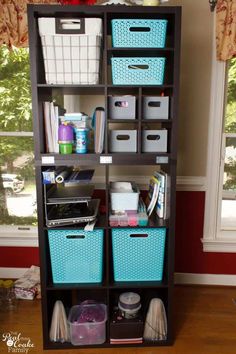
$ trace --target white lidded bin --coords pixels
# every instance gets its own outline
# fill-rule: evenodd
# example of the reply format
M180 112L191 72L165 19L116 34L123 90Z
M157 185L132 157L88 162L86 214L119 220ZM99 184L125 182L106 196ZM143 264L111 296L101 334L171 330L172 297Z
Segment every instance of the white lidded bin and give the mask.
M41 39L44 61L46 84L99 84L99 72L101 51L102 31L102 19L98 18L79 18L75 19L45 18L38 18L39 32Z
M70 336L72 345L86 345L101 344L106 341L106 326L105 326L107 318L107 308L105 304L91 303L93 304L86 304L76 305L71 308L69 313L68 320L70 332Z
M142 151L145 152L167 152L167 131L166 129L163 129L159 130L144 130L142 133Z

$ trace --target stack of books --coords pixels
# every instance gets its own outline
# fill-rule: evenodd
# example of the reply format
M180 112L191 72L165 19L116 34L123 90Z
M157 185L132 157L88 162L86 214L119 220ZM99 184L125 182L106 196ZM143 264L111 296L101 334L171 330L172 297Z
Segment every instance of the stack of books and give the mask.
M161 171L155 171L153 175L150 180L148 194L146 202L147 206L147 213L149 218L155 209L157 215L159 218L168 219L170 214L170 201L169 203L170 195L170 177L166 172L159 170Z

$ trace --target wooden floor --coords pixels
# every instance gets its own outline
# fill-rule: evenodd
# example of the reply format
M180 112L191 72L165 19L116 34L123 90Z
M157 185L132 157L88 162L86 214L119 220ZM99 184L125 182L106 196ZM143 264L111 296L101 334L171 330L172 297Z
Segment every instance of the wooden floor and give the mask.
M6 342L2 342L2 333L7 333L8 331L20 333L22 337L30 338L35 348L30 348L28 353L64 353L73 354L77 353L86 354L97 354L101 353L110 354L126 353L159 354L236 354L236 306L233 300L236 296L236 288L220 287L184 286L176 286L175 291L175 329L176 337L174 345L171 347L120 348L104 349L80 349L68 350L42 351L42 342L40 304L40 300L30 301L21 301L19 305L18 310L14 313L0 313L0 353L14 352L7 349Z

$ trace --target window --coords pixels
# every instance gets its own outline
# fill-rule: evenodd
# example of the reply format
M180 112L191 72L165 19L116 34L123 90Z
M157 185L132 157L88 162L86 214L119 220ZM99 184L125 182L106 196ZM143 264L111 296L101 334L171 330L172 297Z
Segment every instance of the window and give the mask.
M36 212L36 195L34 169L33 139L31 103L29 69L29 54L28 49L22 48L16 48L10 50L5 46L1 46L0 49L0 197L0 227L1 235L8 237L14 233L25 235L33 233L35 234L37 221Z
M222 142L222 155L223 159L221 166L220 182L222 186L220 197L220 229L227 231L236 230L236 58L230 60L228 64L227 77L226 104L224 118Z
M203 247L204 251L223 252L236 252L236 169L236 78L236 60L232 59L227 65L223 62L219 62L214 57L213 61L212 80L212 95L209 128L208 149L207 184L205 210L204 228Z

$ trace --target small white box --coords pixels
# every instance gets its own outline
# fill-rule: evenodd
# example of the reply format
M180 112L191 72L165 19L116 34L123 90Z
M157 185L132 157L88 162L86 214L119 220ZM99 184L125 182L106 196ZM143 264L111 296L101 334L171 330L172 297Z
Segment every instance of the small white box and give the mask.
M135 119L136 117L136 96L125 95L123 96L108 96L108 105L109 115L110 119Z
M169 117L169 97L149 96L144 96L143 99L143 118L146 119L168 119Z
M137 152L137 130L112 130L108 133L110 133L109 138L109 148L110 152Z
M140 192L138 187L137 186L134 182L112 182L110 183L110 187L111 207L112 211L119 211L124 212L122 211L128 210L137 211L138 207L139 195ZM130 187L130 188L125 189L121 187L125 184L128 185L129 183Z
M142 133L142 151L145 152L167 152L167 132L166 128L161 130L144 130Z

